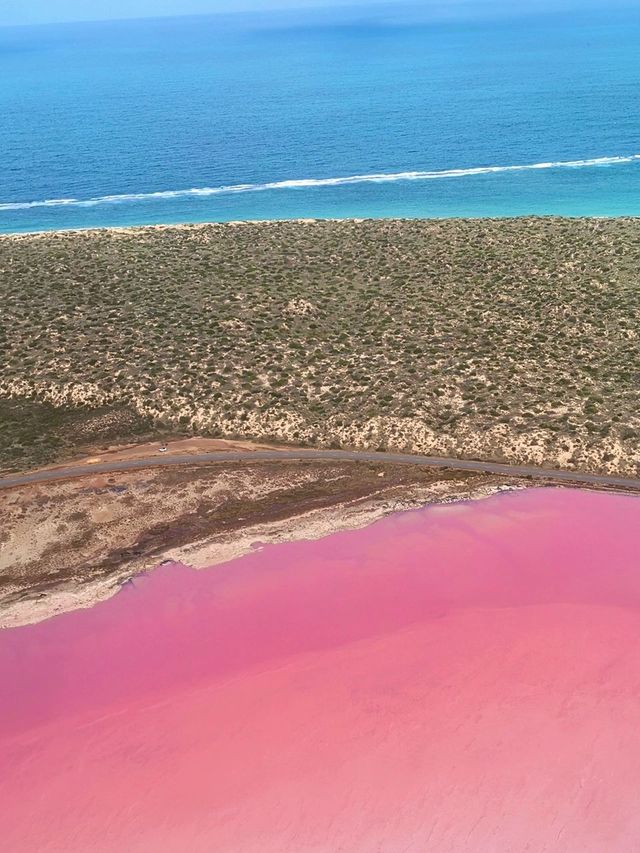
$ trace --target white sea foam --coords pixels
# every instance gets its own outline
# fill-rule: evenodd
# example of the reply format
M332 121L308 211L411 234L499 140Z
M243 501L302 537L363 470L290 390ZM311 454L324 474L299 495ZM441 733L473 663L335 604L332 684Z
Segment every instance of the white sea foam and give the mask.
M394 173L377 173L325 178L294 179L263 183L247 183L222 186L100 196L86 199L67 198L17 202L0 203L0 211L15 211L35 208L80 207L89 207L130 202L147 202L156 200L193 197L198 198L221 195L292 189L350 185L368 183L389 183L401 181L416 181L457 178L477 175L552 169L595 167L634 163L640 161L640 153L626 156L601 157L589 159L500 166L483 166L470 168L433 171L410 171Z

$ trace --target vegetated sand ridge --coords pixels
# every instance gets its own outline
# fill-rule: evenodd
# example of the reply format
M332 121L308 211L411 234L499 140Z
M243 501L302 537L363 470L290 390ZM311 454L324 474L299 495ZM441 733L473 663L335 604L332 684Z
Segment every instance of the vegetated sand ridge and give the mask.
M384 448L455 457L473 457L625 475L638 473L640 422L640 283L640 220L523 218L510 220L358 221L276 222L121 229L0 236L0 295L3 307L0 340L0 466L7 470L52 463L91 438L107 441L172 432L360 448Z

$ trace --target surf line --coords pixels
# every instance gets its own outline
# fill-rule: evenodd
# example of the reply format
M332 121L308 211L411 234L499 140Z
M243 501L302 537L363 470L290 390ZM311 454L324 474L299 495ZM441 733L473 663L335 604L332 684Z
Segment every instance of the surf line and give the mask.
M529 164L482 166L470 168L429 171L409 171L393 173L377 173L321 178L293 179L261 183L247 183L221 186L99 196L85 199L61 198L23 202L0 202L0 211L16 211L36 208L91 207L110 204L132 203L179 198L205 198L210 196L320 187L342 186L369 183L390 183L402 181L419 181L458 178L477 175L569 168L573 169L628 164L640 161L640 153L626 156L617 156L565 161L552 161Z

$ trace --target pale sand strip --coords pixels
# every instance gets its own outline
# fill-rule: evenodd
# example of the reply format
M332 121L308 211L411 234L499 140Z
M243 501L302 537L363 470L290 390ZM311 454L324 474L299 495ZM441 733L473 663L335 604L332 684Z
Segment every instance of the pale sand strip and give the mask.
M252 526L229 534L219 534L176 549L170 549L149 563L137 566L137 573L149 570L164 561L180 562L198 569L211 567L240 558L261 546L303 540L316 540L340 531L363 528L392 513L407 511L431 504L481 499L501 491L528 487L523 485L496 485L481 487L466 491L457 484L438 482L427 487L410 487L401 499L393 499L370 496L364 500L312 511L280 521ZM115 595L124 583L132 577L131 567L126 567L106 578L102 578L82 584L68 582L52 588L36 598L22 598L5 605L0 611L0 630L36 623L57 615L75 610L88 608Z

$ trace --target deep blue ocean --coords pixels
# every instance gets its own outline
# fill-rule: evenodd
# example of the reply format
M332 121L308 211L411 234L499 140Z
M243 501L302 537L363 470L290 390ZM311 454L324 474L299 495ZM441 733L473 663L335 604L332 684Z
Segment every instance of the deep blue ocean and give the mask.
M634 10L479 20L431 21L393 15L368 17L361 9L358 14L220 16L0 29L0 231L173 222L304 217L493 216L528 214L603 215L640 214L640 15Z

